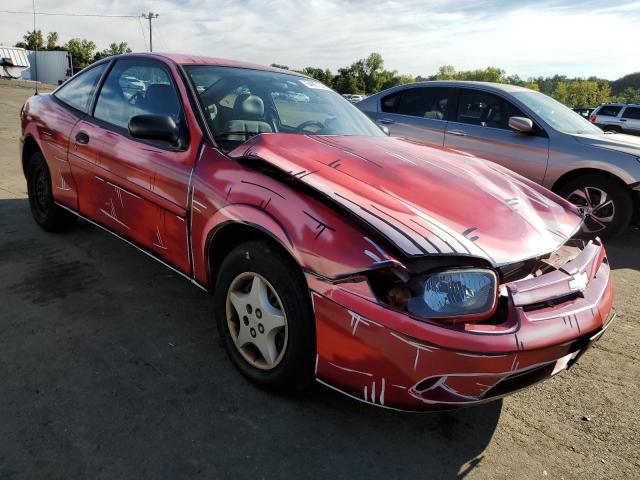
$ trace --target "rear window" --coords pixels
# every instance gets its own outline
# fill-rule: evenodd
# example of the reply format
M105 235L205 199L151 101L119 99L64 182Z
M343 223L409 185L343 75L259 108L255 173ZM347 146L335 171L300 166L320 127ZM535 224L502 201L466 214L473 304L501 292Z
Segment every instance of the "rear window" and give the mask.
M397 113L418 117L441 120L445 118L449 93L449 89L441 88L412 88L403 91L397 111Z
M399 102L401 92L397 92L384 97L381 101L381 111L388 113L395 113Z
M640 107L627 107L622 116L622 118L629 119L636 119L640 120Z
M621 106L607 105L605 105L598 110L596 114L598 115L613 116L615 116L614 117L618 115L622 108Z

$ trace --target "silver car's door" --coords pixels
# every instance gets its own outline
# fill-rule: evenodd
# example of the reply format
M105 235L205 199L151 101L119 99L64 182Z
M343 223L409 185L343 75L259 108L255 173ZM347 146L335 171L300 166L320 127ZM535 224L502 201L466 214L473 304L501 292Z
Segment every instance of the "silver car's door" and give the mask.
M640 107L632 106L627 106L623 112L620 118L621 125L625 131L632 133L640 133Z
M508 128L508 117L513 116L526 116L516 107L501 96L475 89L460 89L459 92L456 111L447 125L444 145L496 162L538 183L542 183L546 171L549 153L549 139L546 133L535 124L533 132L521 133Z
M450 99L453 89L437 87L410 87L392 93L381 98L379 111L376 116L376 122L387 127L392 136L408 137L441 146L444 142L444 133L447 122L447 111L450 106Z

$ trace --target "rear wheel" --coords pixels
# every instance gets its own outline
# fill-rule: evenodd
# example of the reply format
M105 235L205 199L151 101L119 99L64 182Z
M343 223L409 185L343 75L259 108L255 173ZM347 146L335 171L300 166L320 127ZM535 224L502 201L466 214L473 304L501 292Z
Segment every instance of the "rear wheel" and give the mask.
M613 125L605 125L603 128L603 130L607 132L611 132L622 133L623 131L621 127Z
M572 179L558 188L558 194L562 196L575 205L585 214L585 220L582 229L584 236L591 238L598 236L602 238L612 237L622 232L629 226L633 213L633 201L629 193L621 183L611 178L595 174L589 174Z
M277 248L264 241L251 241L237 247L229 253L221 265L216 283L215 302L215 311L219 333L231 360L244 376L259 386L276 391L291 392L299 390L313 380L313 364L315 357L315 325L306 283L296 264Z
M65 231L71 228L77 220L77 216L65 210L54 203L52 192L52 185L50 173L44 157L40 152L36 152L30 157L27 167L27 183L29 202L32 215L37 224L46 231L51 232L56 232Z

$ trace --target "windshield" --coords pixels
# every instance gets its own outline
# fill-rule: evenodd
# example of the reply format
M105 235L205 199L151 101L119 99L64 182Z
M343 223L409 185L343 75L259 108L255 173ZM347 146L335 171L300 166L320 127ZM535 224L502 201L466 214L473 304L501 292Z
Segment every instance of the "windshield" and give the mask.
M511 94L541 117L546 122L555 129L561 132L569 134L592 134L603 133L601 129L592 124L583 117L559 102L541 93L532 91L518 91Z
M190 65L185 68L198 96L215 139L222 148L231 149L256 134L276 132L311 135L383 136L384 134L374 123L347 100L318 81L305 77L289 74L232 67Z

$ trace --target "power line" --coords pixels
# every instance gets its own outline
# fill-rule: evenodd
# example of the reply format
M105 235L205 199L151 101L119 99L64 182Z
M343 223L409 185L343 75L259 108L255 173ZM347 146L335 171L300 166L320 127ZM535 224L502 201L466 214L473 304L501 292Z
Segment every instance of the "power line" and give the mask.
M159 24L156 24L156 28L158 35L159 38L161 42L164 46L165 51L167 51L167 52L171 50L166 42L162 33L160 29Z
M138 15L123 15L101 14L90 14L72 13L50 12L36 12L20 11L0 10L0 13L13 14L26 14L31 15L54 16L83 17L90 17L113 18L138 18Z
M145 47L146 50L150 50L149 49L146 38L146 34L144 30L144 26L143 25L140 17L136 17L140 26L143 39Z

